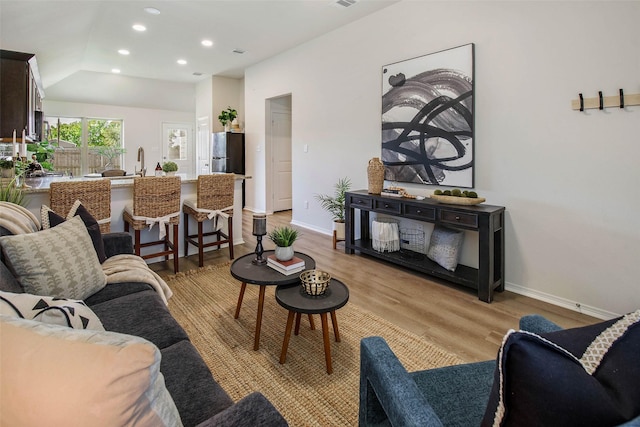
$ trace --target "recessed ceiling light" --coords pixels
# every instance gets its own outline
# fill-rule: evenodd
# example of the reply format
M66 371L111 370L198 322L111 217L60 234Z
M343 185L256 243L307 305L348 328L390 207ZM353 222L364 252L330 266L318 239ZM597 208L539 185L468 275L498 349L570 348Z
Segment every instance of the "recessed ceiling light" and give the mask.
M206 47L210 47L213 46L213 41L206 39L205 39L201 41L201 44Z
M119 49L118 52L119 54L124 55L129 55L130 53L130 51L126 49Z
M245 50L238 48L236 48L232 50L233 53L240 54L244 54L245 52Z
M135 24L131 27L135 30L141 32L146 31L146 27L144 25L140 24Z
M152 7L147 7L143 9L145 10L144 11L150 14L154 15L158 15L161 13L160 10Z
M183 59L179 59L178 58L177 63L181 65L186 65L187 63L187 61Z
M116 68L114 68L110 71L113 73L117 74L121 72L121 70Z

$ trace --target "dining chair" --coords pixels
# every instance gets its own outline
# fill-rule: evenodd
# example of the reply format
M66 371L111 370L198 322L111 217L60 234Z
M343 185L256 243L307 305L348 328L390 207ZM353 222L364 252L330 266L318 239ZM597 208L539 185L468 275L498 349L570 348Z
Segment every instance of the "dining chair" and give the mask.
M179 272L179 256L178 258L181 185L181 177L137 177L133 179L133 203L126 205L123 214L125 232L129 232L131 227L134 231L134 253L144 259L154 258L164 256L166 261L170 260L168 255L173 255L174 273ZM153 227L157 222L159 229L158 239L143 243L141 241L141 230ZM141 248L163 245L163 249L155 252L142 254ZM168 233L170 224L172 228L172 233Z
M223 244L228 244L230 260L234 259L233 246L233 215L235 174L221 174L199 175L197 182L197 198L186 199L183 203L184 227L184 257L188 255L189 244L198 247L199 263L200 268L204 265L203 253L205 248L215 246L220 248ZM189 234L189 220L191 216L197 223L197 234ZM212 225L212 231L204 232L204 223L210 221ZM215 236L215 240L205 243L204 237ZM227 232L223 231L225 221L227 225Z

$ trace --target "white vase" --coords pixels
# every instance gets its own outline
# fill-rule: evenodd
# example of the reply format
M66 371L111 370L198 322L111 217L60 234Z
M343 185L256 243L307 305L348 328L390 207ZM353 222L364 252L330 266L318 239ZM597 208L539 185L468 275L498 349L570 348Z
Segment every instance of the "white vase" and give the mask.
M345 222L341 222L335 221L333 223L333 228L336 232L336 238L339 240L344 240L345 238Z
M276 246L275 250L275 254L276 258L280 261L287 261L293 258L294 254L294 251L293 246L283 247Z

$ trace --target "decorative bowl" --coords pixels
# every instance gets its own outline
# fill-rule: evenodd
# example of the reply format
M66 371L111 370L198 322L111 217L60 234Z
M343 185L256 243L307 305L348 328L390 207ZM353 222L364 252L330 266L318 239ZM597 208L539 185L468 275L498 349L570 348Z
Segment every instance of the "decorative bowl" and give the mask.
M300 274L301 285L307 294L312 296L316 296L324 294L328 286L332 276L328 273L320 270L306 270Z
M444 204L463 205L474 205L482 203L487 199L481 197L475 198L462 197L441 195L432 195L428 196L432 199Z

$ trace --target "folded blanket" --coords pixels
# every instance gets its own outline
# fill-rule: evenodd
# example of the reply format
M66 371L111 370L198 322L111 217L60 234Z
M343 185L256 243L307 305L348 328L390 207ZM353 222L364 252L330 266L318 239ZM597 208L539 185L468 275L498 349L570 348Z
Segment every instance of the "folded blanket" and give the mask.
M8 202L0 201L0 225L13 234L22 234L35 232L40 229L40 223L35 215L25 208L16 204Z
M173 294L171 290L164 280L156 273L150 269L144 260L140 256L129 254L119 254L111 257L105 260L102 266L103 271L107 277L107 284L130 282L139 282L146 283L153 287L167 305L168 300Z

